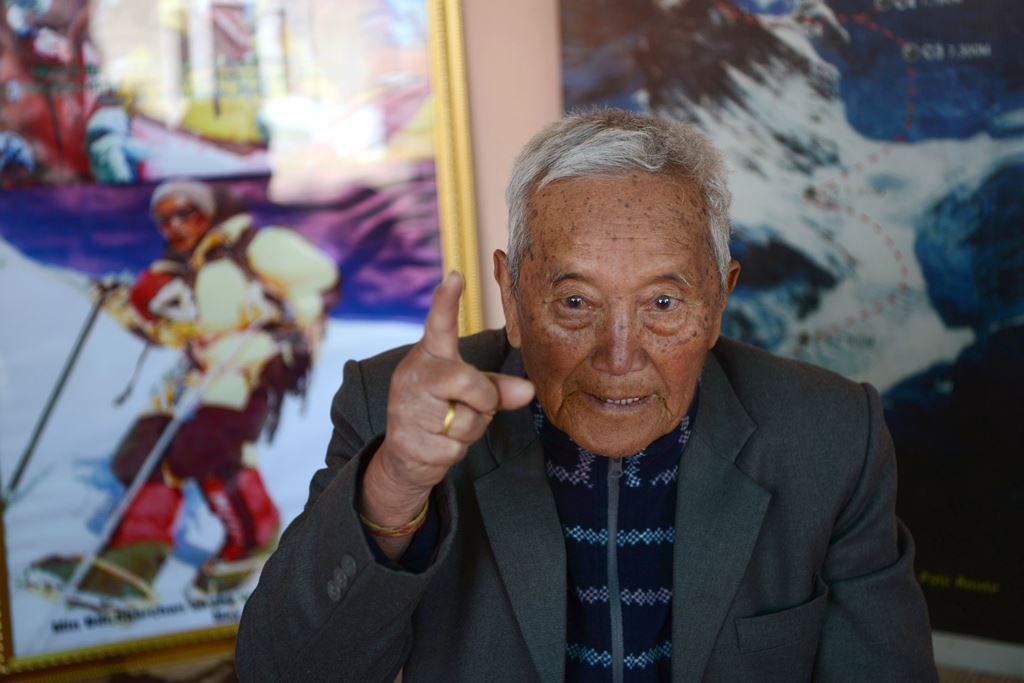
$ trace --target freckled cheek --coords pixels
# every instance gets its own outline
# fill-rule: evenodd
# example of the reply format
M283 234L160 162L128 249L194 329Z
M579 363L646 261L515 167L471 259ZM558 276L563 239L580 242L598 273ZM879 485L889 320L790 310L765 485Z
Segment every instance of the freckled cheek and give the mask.
M526 319L526 328L531 336L535 337L540 343L549 344L579 344L588 337L592 335L592 326L587 320L570 317L560 317L550 310L529 313Z
M705 349L701 341L703 329L699 326L689 325L676 330L671 334L647 334L644 343L645 349L656 366L669 365L677 368L684 367L690 363L699 364Z
M554 371L567 370L575 366L585 357L588 346L585 336L578 331L570 331L556 328L540 331L533 338L530 344L537 359L542 360L549 369Z
M679 355L683 343L676 335L670 336L658 336L653 339L649 345L652 351L652 355L670 357Z
M687 316L686 318L668 323L656 324L650 324L646 327L648 343L658 349L673 348L687 344L704 332L707 326L701 322L699 316Z
M533 329L524 339L524 354L528 359L527 371L544 386L539 387L542 393L548 393L547 399L554 399L553 393L561 396L567 382L571 383L572 372L585 361L590 348L587 334L581 331L565 330L556 325L541 325ZM555 403L561 402L559 397Z
M664 388L665 407L673 415L673 419L681 417L681 413L688 405L691 397L690 393L698 378L702 369L705 356L703 347L697 348L691 345L678 345L675 349L665 354L653 358L654 367Z

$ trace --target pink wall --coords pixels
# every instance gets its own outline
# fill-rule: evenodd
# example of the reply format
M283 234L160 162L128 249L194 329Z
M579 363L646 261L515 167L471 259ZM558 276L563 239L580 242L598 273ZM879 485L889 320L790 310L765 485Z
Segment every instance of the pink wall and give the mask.
M562 108L560 76L558 0L518 0L512 3L493 0L463 0L462 5L476 192L481 274L485 325L490 328L502 325L504 320L497 288L493 281L492 252L506 244L506 210L503 193L514 158L526 141L545 124L559 116Z

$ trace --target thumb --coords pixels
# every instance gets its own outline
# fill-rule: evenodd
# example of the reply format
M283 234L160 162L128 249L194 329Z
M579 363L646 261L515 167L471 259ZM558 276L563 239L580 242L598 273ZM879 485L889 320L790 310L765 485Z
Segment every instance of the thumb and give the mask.
M525 406L532 400L535 394L534 385L528 380L518 377L497 373L485 373L492 382L497 390L499 395L498 410L511 410Z

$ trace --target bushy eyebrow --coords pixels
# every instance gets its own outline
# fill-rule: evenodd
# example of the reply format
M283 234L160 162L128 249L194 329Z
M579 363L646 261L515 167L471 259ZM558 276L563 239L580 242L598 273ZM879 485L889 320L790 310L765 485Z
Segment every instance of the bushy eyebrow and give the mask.
M692 283L683 273L673 272L660 275L653 281L658 281L665 280L686 286L691 288L694 286Z
M674 272L658 275L652 279L651 284L661 281L670 281L691 288L695 285L682 273ZM551 280L551 285L555 286L564 281L571 280L579 280L585 282L589 282L586 277L578 273L570 271L563 271L555 274Z
M557 285L564 281L571 280L581 280L585 282L588 280L578 273L563 271L555 274L552 278L550 283L552 286Z

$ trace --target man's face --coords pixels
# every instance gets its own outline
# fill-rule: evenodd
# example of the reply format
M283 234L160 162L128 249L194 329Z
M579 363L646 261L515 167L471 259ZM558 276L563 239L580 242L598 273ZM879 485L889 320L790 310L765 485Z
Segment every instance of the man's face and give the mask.
M154 205L153 216L160 229L161 233L173 249L180 252L188 252L194 248L208 228L210 223L209 218L184 195L173 193L162 198Z
M503 252L495 253L495 273L501 287L509 340L522 351L525 370L536 387L538 400L551 421L587 450L610 456L632 455L675 427L689 407L707 352L718 339L722 313L739 271L737 262L730 264L726 296L720 294L716 267L707 242L706 223L697 189L685 180L636 171L624 176L568 179L554 182L533 195L528 211L532 246L522 261L517 292L512 293Z

